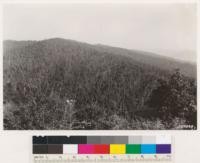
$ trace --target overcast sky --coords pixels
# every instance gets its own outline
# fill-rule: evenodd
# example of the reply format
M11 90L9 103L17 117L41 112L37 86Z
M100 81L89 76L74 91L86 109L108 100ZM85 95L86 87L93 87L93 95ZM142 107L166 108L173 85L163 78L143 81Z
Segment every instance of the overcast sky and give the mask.
M132 49L154 52L159 54L189 61L196 61L196 7L192 4L152 4L56 4L26 4L4 5L4 12L3 22L4 30L4 39L23 40L40 40L49 38L58 37L91 43L95 44L99 43L114 46Z

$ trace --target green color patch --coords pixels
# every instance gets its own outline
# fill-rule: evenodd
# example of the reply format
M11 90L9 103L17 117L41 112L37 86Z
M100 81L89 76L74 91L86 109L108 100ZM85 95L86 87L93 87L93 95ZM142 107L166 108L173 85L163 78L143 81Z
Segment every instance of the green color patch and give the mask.
M139 144L127 144L126 147L126 154L140 154L141 152L141 145Z

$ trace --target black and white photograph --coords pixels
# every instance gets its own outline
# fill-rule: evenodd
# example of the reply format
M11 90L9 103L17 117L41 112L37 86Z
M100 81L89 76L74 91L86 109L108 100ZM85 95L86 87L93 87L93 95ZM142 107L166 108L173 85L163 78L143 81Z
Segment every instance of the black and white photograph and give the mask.
M4 130L197 130L197 11L195 3L51 3L23 3L11 4L3 4L3 124Z

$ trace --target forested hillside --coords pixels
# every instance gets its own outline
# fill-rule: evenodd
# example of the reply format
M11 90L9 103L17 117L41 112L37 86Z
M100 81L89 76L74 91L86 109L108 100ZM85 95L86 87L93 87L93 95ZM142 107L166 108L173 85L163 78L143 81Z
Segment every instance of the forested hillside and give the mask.
M185 63L169 58L159 56L143 52L124 49L100 45L92 45L71 40L55 38L41 41L4 41L3 71L4 97L4 128L7 129L196 129L196 109L196 65L189 63Z

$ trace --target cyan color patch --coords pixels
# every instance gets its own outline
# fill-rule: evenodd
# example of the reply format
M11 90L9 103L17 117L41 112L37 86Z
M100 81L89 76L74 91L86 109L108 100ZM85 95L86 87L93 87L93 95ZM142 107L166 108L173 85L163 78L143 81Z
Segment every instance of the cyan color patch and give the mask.
M156 144L141 144L141 154L156 154Z

